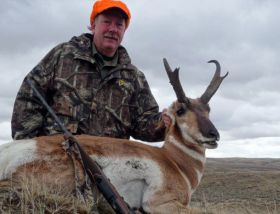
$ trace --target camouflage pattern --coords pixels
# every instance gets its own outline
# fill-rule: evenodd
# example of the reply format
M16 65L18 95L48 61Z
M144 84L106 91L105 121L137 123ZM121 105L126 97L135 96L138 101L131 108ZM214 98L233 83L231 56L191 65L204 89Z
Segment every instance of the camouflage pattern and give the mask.
M117 52L118 58L117 64L110 67L100 67L95 55L93 58L92 34L84 34L78 37L73 37L69 42L61 44L52 49L34 69L27 75L34 83L37 88L54 110L67 128L74 134L87 134L99 136L107 136L121 138L127 138L132 137L146 141L159 141L163 140L164 128L156 128L161 118L156 101L152 95L148 84L143 73L130 63L131 61L124 47L120 46ZM30 138L42 135L50 135L62 132L57 124L41 104L28 85L25 78L15 100L12 121L12 138L17 139Z

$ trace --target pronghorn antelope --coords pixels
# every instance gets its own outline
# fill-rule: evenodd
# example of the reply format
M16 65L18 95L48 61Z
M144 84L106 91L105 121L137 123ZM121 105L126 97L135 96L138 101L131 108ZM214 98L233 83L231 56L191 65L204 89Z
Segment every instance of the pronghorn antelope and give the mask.
M178 68L173 73L165 59L164 65L177 96L177 101L172 104L167 111L172 121L170 126L166 128L165 142L161 148L151 146L128 140L82 135L76 137L83 148L100 166L130 207L140 208L149 213L189 213L188 205L192 194L197 187L202 177L205 161L205 148L216 148L219 137L219 133L208 117L210 109L208 103L226 76L220 76L220 65L216 60L208 61L216 64L216 72L209 86L200 98L192 99L185 96L178 77ZM62 134L53 136L43 136L28 140L20 140L0 146L0 180L10 179L11 177L15 180L24 174L31 174L37 177L42 177L45 183L62 185L66 191L74 191L75 183L73 165L62 146L64 140ZM75 167L81 167L77 163Z

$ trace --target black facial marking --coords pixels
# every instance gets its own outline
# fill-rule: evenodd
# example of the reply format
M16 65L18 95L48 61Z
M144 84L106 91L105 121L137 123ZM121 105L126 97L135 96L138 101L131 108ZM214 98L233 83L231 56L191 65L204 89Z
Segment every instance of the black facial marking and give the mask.
M182 107L180 109L176 111L177 116L179 116L179 117L185 114L186 113L186 109Z

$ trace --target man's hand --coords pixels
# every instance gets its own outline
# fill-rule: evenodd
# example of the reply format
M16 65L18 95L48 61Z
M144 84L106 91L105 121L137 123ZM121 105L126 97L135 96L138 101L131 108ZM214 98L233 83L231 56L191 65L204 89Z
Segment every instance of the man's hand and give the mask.
M162 115L162 119L166 128L167 128L171 125L171 121L172 121L170 117L167 113L167 109L165 109L167 108L163 109L162 113L161 117Z

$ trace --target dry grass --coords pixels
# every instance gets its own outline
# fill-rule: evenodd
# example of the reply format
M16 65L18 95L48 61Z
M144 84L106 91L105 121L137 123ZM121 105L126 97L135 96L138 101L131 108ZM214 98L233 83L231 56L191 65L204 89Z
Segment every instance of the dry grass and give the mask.
M32 213L60 214L65 213L93 213L92 209L94 204L89 202L87 204L83 201L76 198L73 194L67 193L61 188L58 186L54 186L52 187L44 185L45 184L41 181L24 179L16 183L20 185L15 185L15 183L9 180L1 182L0 195L0 213L8 213L12 214L17 213L23 213L27 214Z
M204 176L202 180L201 184L193 196L191 206L200 208L205 213L232 214L276 214L280 213L280 159L209 159Z
M205 173L200 186L194 194L192 199L191 206L200 209L202 213L209 214L276 214L280 213L280 159L209 159L207 164ZM60 186L55 186L51 187L44 184L44 181L37 181L29 178L24 178L16 185L10 181L0 181L0 214L34 213L59 213L94 213L93 209L102 206L102 202L98 205L91 202L85 203L72 195L74 194L66 193ZM111 211L107 211L99 212L107 214ZM106 207L99 210L106 209Z

